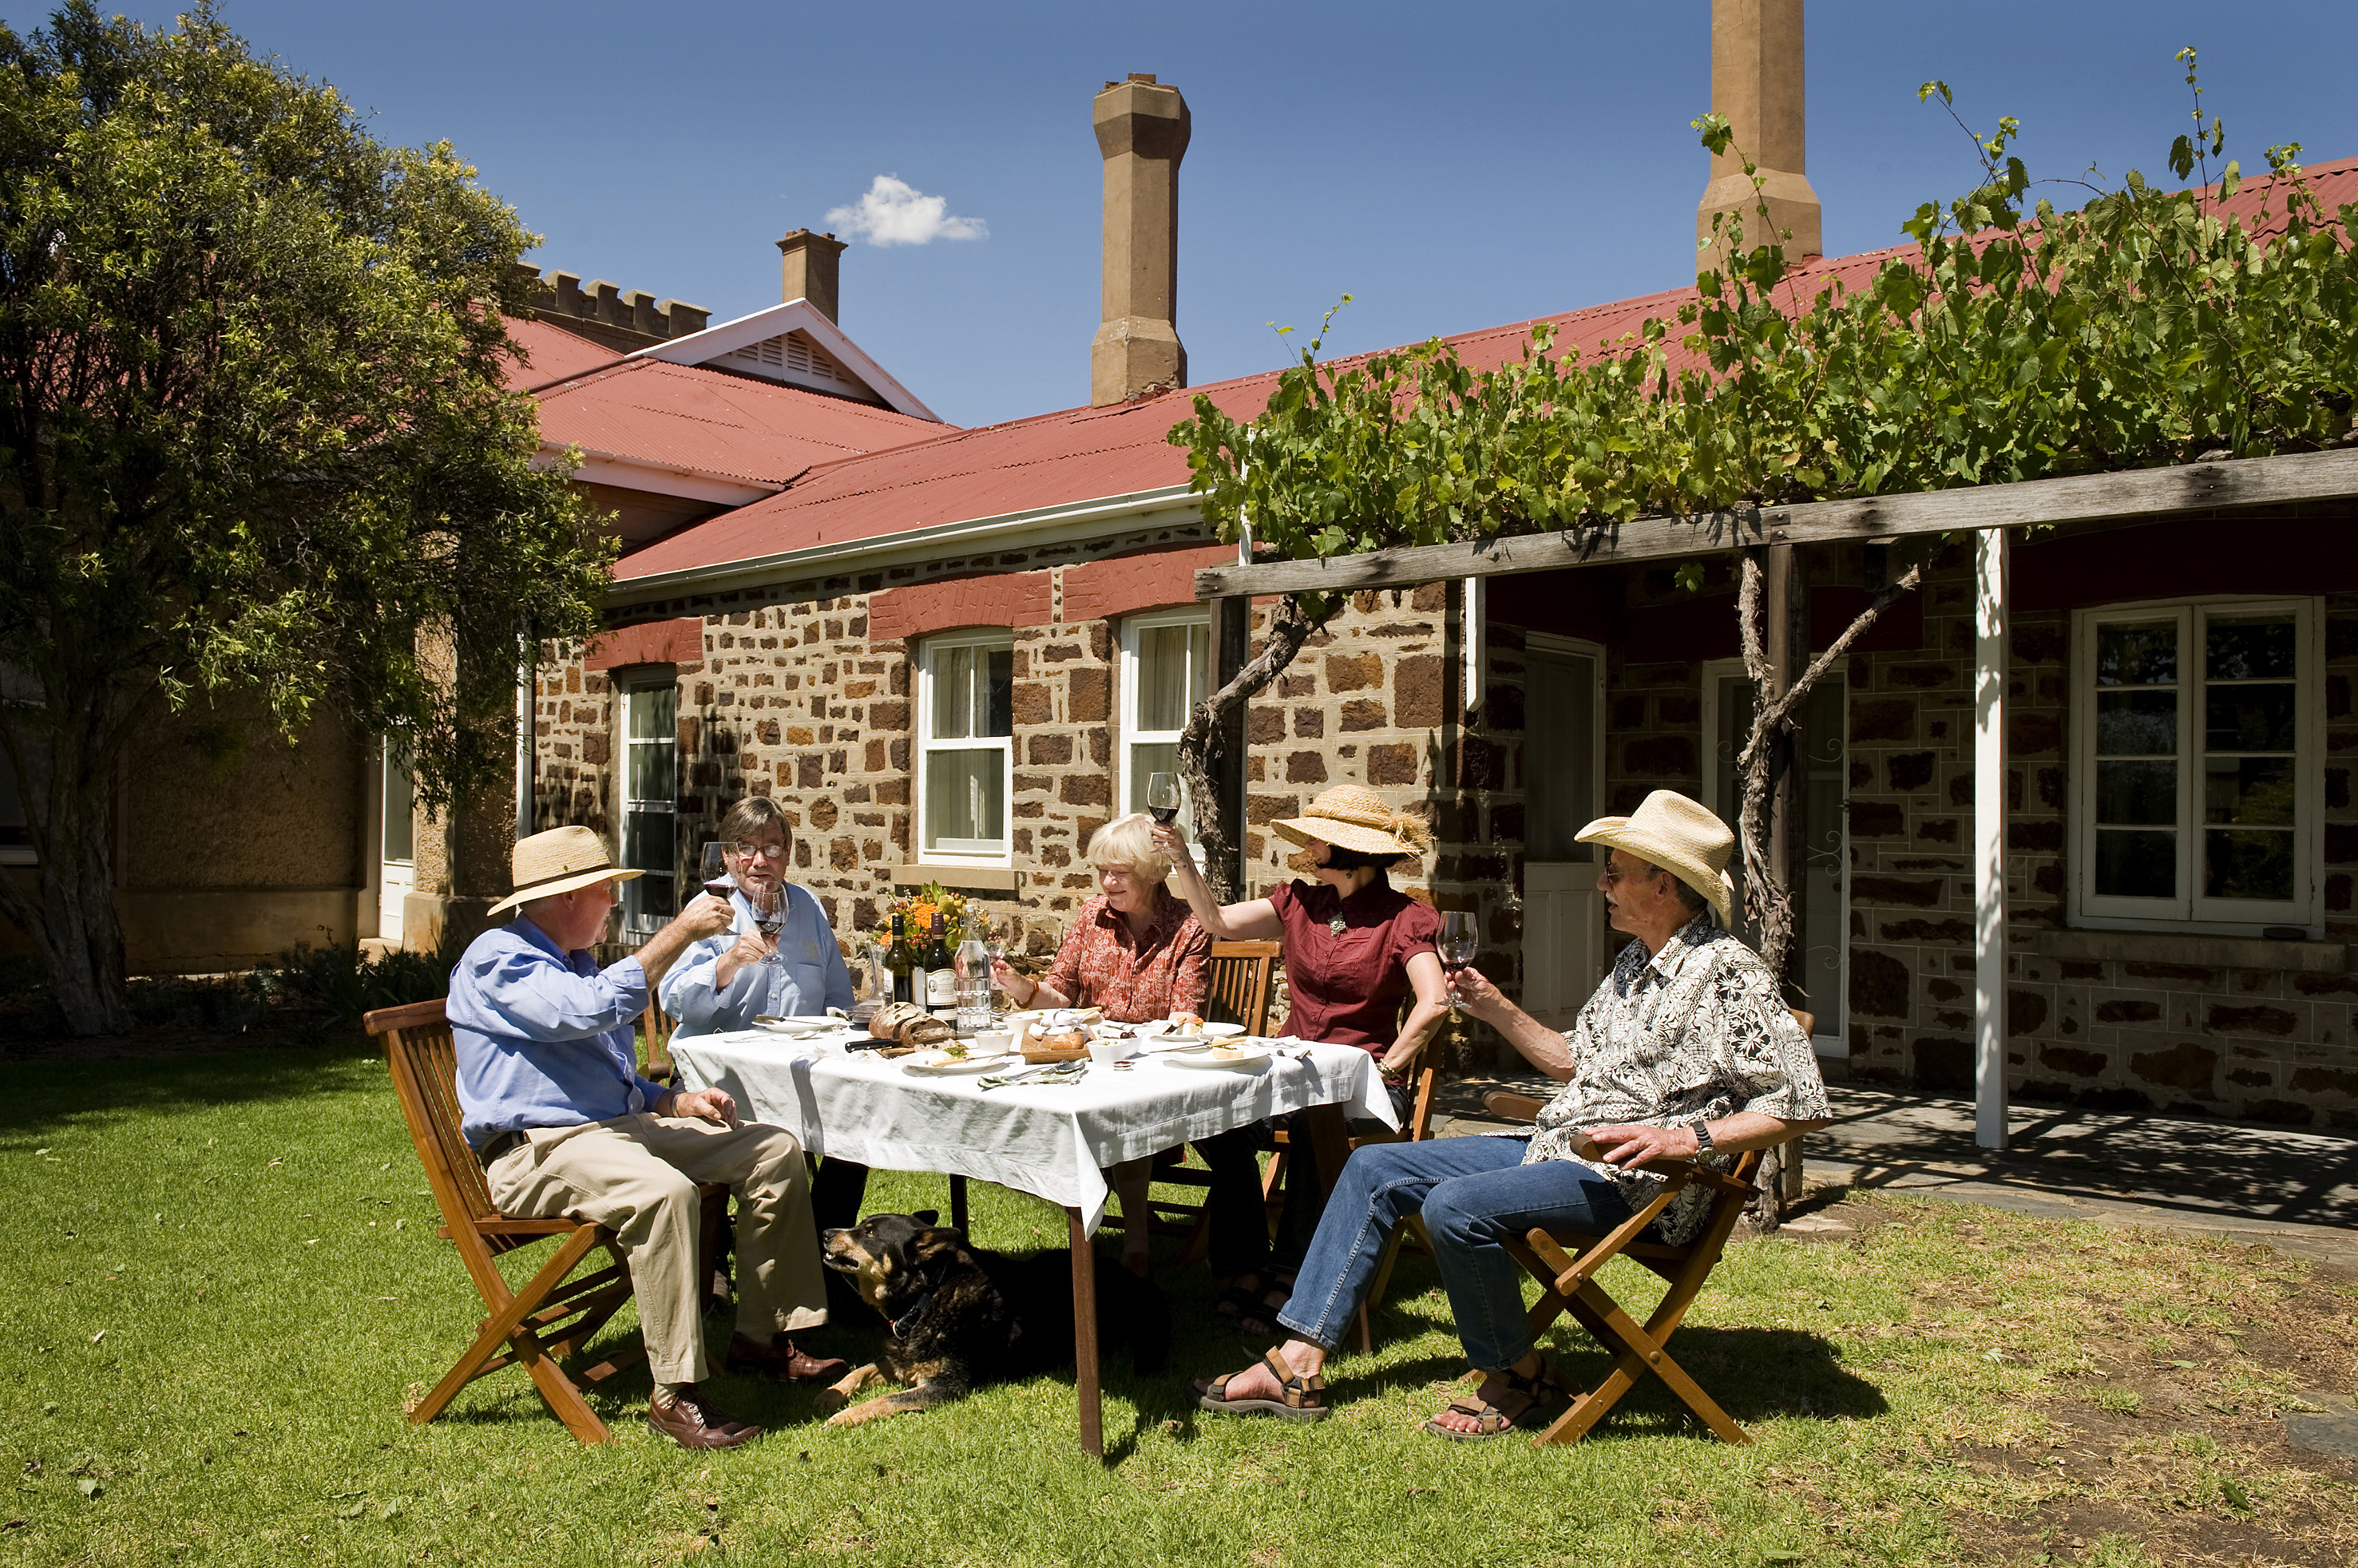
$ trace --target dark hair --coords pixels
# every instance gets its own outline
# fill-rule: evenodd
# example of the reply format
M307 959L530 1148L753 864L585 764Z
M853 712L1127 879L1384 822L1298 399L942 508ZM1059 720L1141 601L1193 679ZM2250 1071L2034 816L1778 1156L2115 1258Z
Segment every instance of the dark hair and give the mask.
M1347 849L1329 843L1325 868L1348 873L1364 868L1377 871L1379 881L1388 884L1388 871L1401 857L1395 853L1372 854Z
M775 825L790 847L793 839L783 808L773 800L765 795L752 795L739 800L724 814L716 837L729 842L752 841L765 827Z
M1708 901L1683 879L1671 872L1675 892L1684 911L1691 916L1703 911L1708 904Z

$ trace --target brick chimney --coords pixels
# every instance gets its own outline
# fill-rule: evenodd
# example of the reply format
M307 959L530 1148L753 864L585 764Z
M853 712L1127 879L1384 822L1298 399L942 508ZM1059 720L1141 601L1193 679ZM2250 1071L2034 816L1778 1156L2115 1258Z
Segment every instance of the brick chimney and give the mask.
M1777 231L1792 231L1785 254L1792 260L1823 253L1821 204L1806 177L1802 0L1713 0L1712 108L1729 121L1734 139L1730 153L1713 157L1712 177L1697 210L1697 239L1708 239L1714 214L1733 211L1742 219L1747 247L1771 243ZM1772 232L1763 233L1750 179L1742 169L1745 157L1758 166Z
M839 258L847 244L829 233L818 234L805 228L795 231L775 242L782 254L782 300L806 299L830 321L838 321Z
M1176 177L1190 137L1190 116L1182 93L1149 74L1132 73L1125 81L1109 82L1093 102L1093 122L1104 165L1101 326L1091 345L1091 406L1118 405L1146 394L1186 384L1186 357L1175 329Z

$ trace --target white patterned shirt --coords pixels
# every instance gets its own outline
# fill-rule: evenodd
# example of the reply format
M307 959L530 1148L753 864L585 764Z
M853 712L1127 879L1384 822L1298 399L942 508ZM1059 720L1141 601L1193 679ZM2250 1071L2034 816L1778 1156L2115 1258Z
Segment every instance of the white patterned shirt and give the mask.
M1832 1114L1812 1044L1780 998L1779 986L1762 960L1705 910L1650 957L1641 942L1630 941L1564 1037L1573 1058L1573 1076L1541 1111L1524 1161L1574 1160L1612 1179L1634 1211L1659 1195L1664 1177L1582 1159L1572 1152L1584 1132L1617 1123L1676 1127L1749 1110L1791 1122L1824 1119ZM1687 1187L1658 1218L1657 1232L1671 1245L1683 1245L1701 1228L1710 1190L1695 1184Z

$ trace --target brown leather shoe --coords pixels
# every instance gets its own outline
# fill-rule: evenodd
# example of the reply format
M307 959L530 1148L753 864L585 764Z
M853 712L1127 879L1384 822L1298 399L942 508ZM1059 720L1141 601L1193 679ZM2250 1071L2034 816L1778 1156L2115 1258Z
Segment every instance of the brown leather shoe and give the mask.
M767 1345L740 1332L732 1336L724 1365L730 1373L772 1377L796 1382L828 1382L844 1376L849 1364L841 1357L818 1358L800 1350L785 1335L775 1335Z
M668 1402L651 1397L647 1418L650 1428L688 1449L726 1449L747 1443L763 1433L760 1426L733 1420L713 1407L696 1385L683 1385L676 1397Z

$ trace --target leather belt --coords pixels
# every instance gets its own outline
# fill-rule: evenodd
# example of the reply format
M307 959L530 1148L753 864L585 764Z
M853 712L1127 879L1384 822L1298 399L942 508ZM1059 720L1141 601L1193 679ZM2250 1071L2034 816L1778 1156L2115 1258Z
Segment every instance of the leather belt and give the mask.
M501 1157L527 1141L525 1133L519 1130L509 1130L495 1134L478 1152L479 1162L486 1170Z

